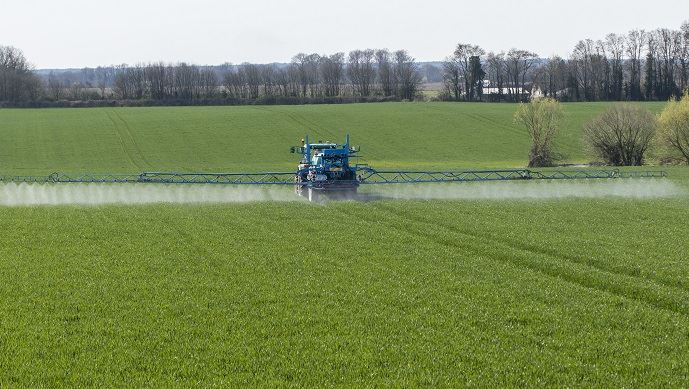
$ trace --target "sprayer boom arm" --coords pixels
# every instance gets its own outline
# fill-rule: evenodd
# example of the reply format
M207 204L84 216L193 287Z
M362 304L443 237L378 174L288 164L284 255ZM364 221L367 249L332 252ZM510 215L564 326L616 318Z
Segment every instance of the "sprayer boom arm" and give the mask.
M549 170L537 171L525 169L503 170L430 171L412 171L378 170L368 167L358 166L356 180L351 181L363 184L392 184L415 183L527 180L597 179L638 178L660 178L667 177L667 173L663 171L579 170ZM295 177L299 172L228 173L189 173L167 172L145 172L140 174L82 174L72 175L60 173L54 173L47 176L0 176L0 182L31 183L147 183L170 184L215 184L238 185L307 185L302 182L295 182Z

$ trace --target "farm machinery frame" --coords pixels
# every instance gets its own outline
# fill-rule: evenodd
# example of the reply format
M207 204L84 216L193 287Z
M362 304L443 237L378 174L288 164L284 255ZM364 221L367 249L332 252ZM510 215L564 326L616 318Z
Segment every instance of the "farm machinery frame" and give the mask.
M518 169L480 170L433 170L429 171L417 170L378 170L366 165L350 163L356 157L361 148L351 146L348 134L342 144L319 141L311 144L307 135L298 146L291 147L291 153L302 155L295 172L277 172L199 173L175 172L144 172L137 174L75 174L55 173L45 176L0 176L0 182L29 183L120 183L189 184L256 185L293 185L297 193L314 202L323 196L336 197L355 195L360 185L493 181L614 179L637 178L667 178L667 172L658 170L638 171L602 170L598 169L572 170L540 170Z

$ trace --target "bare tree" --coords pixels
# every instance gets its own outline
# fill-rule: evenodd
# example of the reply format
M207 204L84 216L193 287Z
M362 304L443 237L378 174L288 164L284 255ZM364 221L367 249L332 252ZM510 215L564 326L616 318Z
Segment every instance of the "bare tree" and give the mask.
M644 62L645 78L644 82L645 98L648 100L656 99L658 96L657 91L658 93L658 45L655 34L648 34L646 42L647 50L645 64Z
M584 99L588 101L594 100L594 94L592 84L592 67L593 47L594 43L591 39L587 39L578 42L573 51L571 60L576 79L580 88L583 91Z
M632 100L640 100L642 97L641 82L641 70L643 51L646 44L647 38L646 32L643 30L631 30L626 37L626 52L628 57L630 77L629 78L628 97Z
M239 73L241 74L241 78L246 84L248 95L247 97L251 99L257 99L260 95L260 90L262 83L261 75L261 71L258 65L247 63L245 63L239 66Z
M197 66L181 63L174 67L174 89L176 98L184 100L191 100L197 97L198 76L199 72Z
M95 69L96 84L100 92L100 97L105 100L106 96L106 91L108 87L110 87L113 81L113 75L112 68L108 67L100 67L100 66Z
M567 66L564 60L558 56L553 56L548 61L540 70L538 79L537 80L539 85L547 97L548 96L554 98L560 98L562 91L566 88L567 82Z
M384 96L393 96L397 88L393 72L391 56L390 52L386 49L384 49L375 51L375 57L377 68L379 85Z
M317 54L309 54L299 53L292 59L292 63L296 70L297 70L298 78L301 88L301 96L306 97L308 96L313 97L319 94L320 75L319 70L320 56Z
M306 64L307 60L306 59L307 55L303 53L300 53L292 58L292 67L294 70L294 74L299 82L301 90L300 95L305 97L307 95L307 91L309 83L307 66Z
M244 78L244 73L237 70L239 69L230 68L225 74L223 78L223 85L228 96L235 98L245 98L247 94L246 91L246 82Z
M570 63L577 84L577 88L583 91L584 99L588 101L607 100L611 94L612 76L606 45L603 41L594 41L590 39L586 39L578 42L574 49Z
M475 87L472 82L470 74L472 70L471 63L471 58L484 56L485 52L480 46L462 43L457 45L453 54L453 61L457 66L464 82L464 90L467 100L473 100L474 94L473 92Z
M410 100L414 99L422 83L422 78L419 72L415 59L408 55L408 53L404 50L399 50L394 53L395 62L394 65L394 73L396 82L398 86L398 90L397 94L399 98Z
M534 65L537 59L537 54L524 50L512 49L507 53L506 60L506 73L509 84L508 90L510 95L515 102L521 101L525 98L526 94L525 90L526 78L529 71Z
M130 99L134 99L135 89L135 84L133 75L134 71L127 64L123 64L115 67L114 92L117 98L125 100Z
M168 68L163 62L150 64L144 69L144 74L149 90L149 97L156 100L162 100L168 97L166 85L166 73L168 72Z
M48 76L47 85L47 91L50 98L56 101L60 100L64 98L64 86L60 79L56 77L52 71Z
M215 71L211 68L205 68L200 70L199 78L199 84L202 95L207 98L211 98L215 95L218 83L218 79Z
M128 75L130 79L132 90L132 98L137 99L141 99L145 96L146 90L146 84L145 80L144 69L142 65L138 65L127 69Z
M654 115L640 105L619 104L613 106L596 118L585 125L584 130L584 139L594 154L602 158L608 164L619 166L639 166L644 163L646 152L650 146L656 130L656 119Z
M18 102L34 100L38 98L40 87L40 82L33 72L33 68L20 50L13 47L5 46L0 46L0 101Z
M682 93L686 92L689 87L689 21L686 21L682 24L680 32L681 34L680 55L679 53L680 61L680 88Z
M323 95L322 94L321 87L321 80L320 65L321 59L320 55L316 54L310 54L307 58L307 69L309 84L309 94L311 98Z
M609 100L611 87L611 72L606 44L601 40L597 40L595 43L595 51L591 59L594 100Z
M446 93L452 100L459 101L462 95L462 71L459 63L455 57L451 56L446 59L443 63L443 83Z
M289 70L281 68L280 69L276 69L275 80L278 90L278 94L284 97L287 97L291 95L290 88L290 81Z
M288 69L289 89L289 96L296 97L301 95L301 72L298 65L293 62Z
M606 37L605 44L610 55L611 74L610 87L610 98L618 101L623 99L624 91L624 66L623 58L625 50L625 39L623 36L615 34L610 34Z
M657 95L659 99L666 100L671 96L675 96L679 94L675 78L675 69L677 65L677 58L680 53L681 43L681 35L679 31L675 31L664 28L656 30L654 34L659 54L659 62L656 69L658 73Z
M372 87L375 80L376 71L374 64L375 51L371 49L365 50L354 50L348 54L347 73L352 84L354 92L360 96L370 96L372 93Z
M322 56L320 65L321 73L321 77L323 81L325 95L331 97L340 95L340 89L344 75L344 53L338 53L328 56Z
M275 95L277 91L276 78L276 70L274 65L270 64L266 64L259 67L261 80L263 85L263 96L271 97Z
M503 91L506 81L506 66L505 53L501 52L496 54L492 52L487 55L488 75L488 80L490 81L491 85L497 88L497 98L500 102L504 97Z

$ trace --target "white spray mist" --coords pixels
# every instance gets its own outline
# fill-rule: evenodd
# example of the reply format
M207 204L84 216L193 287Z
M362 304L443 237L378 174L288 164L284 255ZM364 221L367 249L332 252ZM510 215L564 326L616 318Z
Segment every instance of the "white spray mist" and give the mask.
M235 203L265 201L296 201L300 198L294 194L290 187L264 187L242 186L212 185L179 185L145 184L118 184L84 183L44 184L8 183L0 185L0 206L64 205L142 204L159 203Z
M426 199L503 200L537 200L575 198L596 198L609 197L637 199L671 197L685 194L685 190L668 180L626 179L612 179L608 180L545 181L476 182L472 183L448 184L394 185L377 188L374 191L385 197L397 199Z
M97 183L50 184L6 183L0 185L0 206L69 205L141 204L164 203L228 203L306 201L294 193L291 187L272 187L217 185L106 184ZM615 180L604 180L497 182L433 184L421 184L415 185L403 184L364 186L360 189L361 195L350 200L390 199L455 200L539 200L573 198L600 198L607 197L640 199L673 197L687 194L686 190L668 180Z

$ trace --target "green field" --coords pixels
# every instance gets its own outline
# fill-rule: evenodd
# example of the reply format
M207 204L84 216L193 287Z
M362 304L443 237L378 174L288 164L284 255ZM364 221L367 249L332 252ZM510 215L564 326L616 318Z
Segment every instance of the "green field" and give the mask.
M215 171L257 171L274 169L293 170L297 159L289 154L289 146L298 144L306 132L316 139L339 141L349 132L354 143L362 146L362 162L378 167L464 168L469 167L523 167L527 161L529 141L526 131L513 122L514 104L392 103L376 104L293 106L80 109L60 110L2 110L0 116L0 174L47 174L55 171L78 172L135 173L154 170ZM591 159L582 153L581 136L583 123L604 109L605 104L565 104L566 119L557 145L566 162L587 162ZM647 104L655 112L662 108L662 104Z
M668 197L637 199L608 197L580 199L506 201L488 200L385 200L366 202L334 202L323 205L295 202L80 207L76 206L0 207L0 387L73 386L353 386L684 386L689 380L689 236L689 176L685 168L672 168L669 183L685 193ZM391 104L335 106L0 110L0 174L44 174L52 172L139 172L143 170L230 171L294 168L294 156L286 152L306 132L334 141L349 131L368 163L377 167L524 167L529 145L524 131L512 123L513 104ZM606 106L602 104L566 104L566 122L557 145L568 163L589 161L581 147L581 124ZM662 103L648 106L658 112Z

